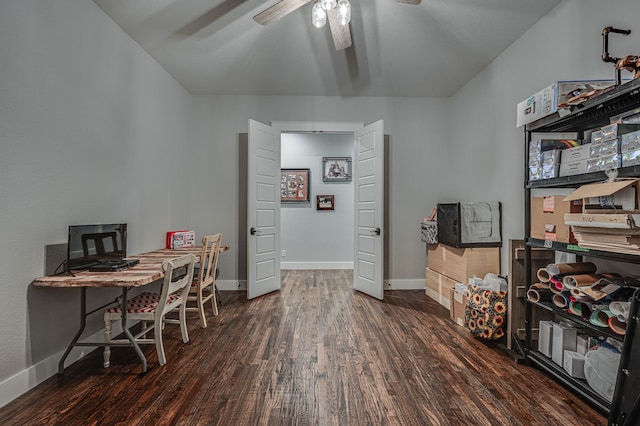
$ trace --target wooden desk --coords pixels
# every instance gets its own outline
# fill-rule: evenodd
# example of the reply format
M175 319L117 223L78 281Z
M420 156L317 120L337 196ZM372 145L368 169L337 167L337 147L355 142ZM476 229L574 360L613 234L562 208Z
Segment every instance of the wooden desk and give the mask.
M113 301L90 312L86 312L86 292L87 288L117 287L122 289L121 303L122 311L121 320L123 331L130 343L110 343L109 346L132 346L141 361L143 373L147 371L146 359L139 346L126 324L126 306L128 289L150 284L164 278L162 267L163 262L191 253L196 256L196 262L200 261L202 247L194 247L173 250L169 249L162 249L127 257L131 259L137 259L141 261L136 265L123 271L111 272L101 272L77 271L72 274L66 273L60 275L40 277L33 280L32 285L40 287L81 288L80 327L59 362L58 374L63 374L65 361L74 346L105 346L105 342L78 342L86 326L86 317L100 310L113 303ZM229 246L221 246L220 253L228 250Z

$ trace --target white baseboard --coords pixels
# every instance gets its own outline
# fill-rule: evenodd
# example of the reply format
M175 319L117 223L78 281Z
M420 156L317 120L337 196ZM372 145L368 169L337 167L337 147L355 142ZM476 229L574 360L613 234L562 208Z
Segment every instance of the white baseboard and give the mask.
M8 378L0 383L0 407L4 406L16 398L58 373L58 364L65 350L63 350ZM77 361L96 349L96 347L74 347L71 351L65 362L65 368ZM104 341L104 328L96 333L79 340L82 342L89 342ZM121 324L113 322L113 335L119 335L122 331Z
M353 269L353 261L348 262L281 262L281 270L320 270L343 269Z
M384 290L425 290L425 281L423 277L419 279L397 279L385 280L384 285Z
M216 287L221 291L244 290L246 290L246 280L216 280Z

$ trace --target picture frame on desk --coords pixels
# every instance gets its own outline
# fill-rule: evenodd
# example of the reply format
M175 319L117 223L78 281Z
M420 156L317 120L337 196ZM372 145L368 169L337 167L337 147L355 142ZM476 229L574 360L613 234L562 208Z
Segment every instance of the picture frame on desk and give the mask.
M280 185L281 203L310 203L310 169L281 169L281 180Z

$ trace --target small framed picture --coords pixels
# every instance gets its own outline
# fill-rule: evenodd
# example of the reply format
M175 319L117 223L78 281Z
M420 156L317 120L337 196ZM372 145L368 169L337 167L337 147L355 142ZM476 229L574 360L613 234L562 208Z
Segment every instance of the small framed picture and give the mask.
M352 161L351 157L323 157L323 182L350 182L352 179L351 165Z
M317 210L334 210L334 195L317 195L317 201L316 206Z
M280 184L281 202L284 203L310 203L310 182L309 177L310 173L310 169L281 169L281 180Z

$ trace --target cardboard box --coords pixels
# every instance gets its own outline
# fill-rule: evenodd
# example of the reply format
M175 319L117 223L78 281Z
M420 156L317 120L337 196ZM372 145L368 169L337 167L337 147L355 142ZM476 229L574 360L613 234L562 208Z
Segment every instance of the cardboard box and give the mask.
M608 204L621 206L622 210L634 210L638 208L638 197L640 186L640 179L635 178L631 179L622 179L611 182L602 182L583 185L579 187L562 200L569 202L583 200L584 205L594 204L595 201L608 199ZM576 212L566 212L570 214Z
M559 175L560 177L577 175L587 173L587 167L588 159L581 160L572 162L563 162L560 164Z
M500 274L500 254L499 247L456 248L443 244L427 246L428 268L436 272L446 276L457 282L466 283L469 277L476 276L483 277L488 273Z
M561 164L564 163L574 162L583 160L587 160L590 158L591 150L591 144L586 144L566 149L562 151L561 160Z
M426 269L426 295L445 307L450 310L451 308L451 303L450 299L451 295L451 290L455 287L456 281L444 275L427 268Z
M183 248L190 247L195 247L195 232L191 230L181 230L177 231L170 231L166 233L166 248L173 249Z
M593 90L604 90L615 85L615 80L592 80L588 81L560 81L553 83L517 104L517 127L527 124L554 113L568 114L571 110L566 106L570 99L581 93L589 92Z
M553 327L552 357L552 361L561 366L563 366L564 355L565 351L571 351L575 352L576 350L577 328L565 324L555 323Z
M568 372L571 376L576 378L585 379L584 369L585 359L584 355L574 351L565 350L563 358L563 366L564 370Z
M551 321L539 321L538 346L538 351L544 355L548 357L552 357L553 328L554 323Z
M450 311L450 319L459 325L464 327L465 317L465 313L467 302L467 298L466 294L461 293L457 291L453 288L450 293L450 302L451 306Z
M577 242L569 226L565 224L565 213L582 213L582 200L564 201L564 196L547 196L545 197L533 197L531 205L531 237L544 240L548 240L566 243L575 243Z

